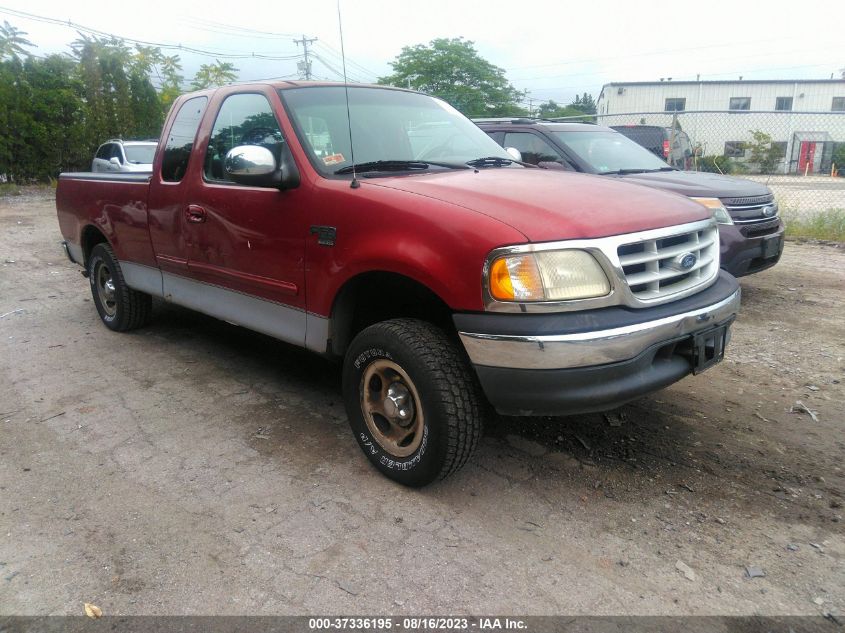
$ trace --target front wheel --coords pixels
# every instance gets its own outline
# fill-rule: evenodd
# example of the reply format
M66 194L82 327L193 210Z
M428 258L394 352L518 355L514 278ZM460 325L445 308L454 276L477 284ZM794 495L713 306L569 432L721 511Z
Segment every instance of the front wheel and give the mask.
M93 299L101 319L108 328L115 331L125 331L137 328L147 323L151 317L152 299L148 294L128 288L118 261L109 245L101 242L93 248L87 262L87 268Z
M351 343L344 362L343 377L344 400L351 427L360 446L372 463L386 476L405 485L418 487L446 477L464 465L478 443L483 428L479 391L467 361L443 331L426 322L412 319L396 319L375 324L360 332Z

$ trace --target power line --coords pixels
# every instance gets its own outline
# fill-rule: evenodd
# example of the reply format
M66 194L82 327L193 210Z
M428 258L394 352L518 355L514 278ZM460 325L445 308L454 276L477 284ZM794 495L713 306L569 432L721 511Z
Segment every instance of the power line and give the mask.
M62 20L11 9L4 7L0 7L0 13L40 22L64 26L75 29L79 32L112 39L125 41L130 43L156 47L161 49L176 50L214 58L239 59L258 59L276 61L286 61L300 58L299 54L278 56L255 53L240 53L236 54L195 48L178 44L171 44L148 41L117 35L82 25L69 20Z
M219 29L213 32L223 32L232 34L239 33L249 37L259 36L271 38L276 38L295 37L294 33L278 33L259 30L232 24L227 24L193 16L184 16L180 19L188 24L193 23L203 25L209 29Z
M346 60L347 64L356 67L360 74L368 75L374 78L378 78L379 74L375 72L347 57ZM325 49L330 54L342 61L343 57L339 51L323 41L318 42L317 46Z

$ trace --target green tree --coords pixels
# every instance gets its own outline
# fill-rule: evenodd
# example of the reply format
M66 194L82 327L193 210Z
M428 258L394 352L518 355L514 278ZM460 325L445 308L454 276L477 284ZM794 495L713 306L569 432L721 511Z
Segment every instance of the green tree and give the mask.
M3 24L0 28L0 61L8 59L18 59L29 56L29 53L23 48L35 46L24 37L27 33L16 28L4 20Z
M182 69L179 55L164 56L160 65L159 71L161 75L161 85L159 96L164 112L168 110L174 101L182 92L181 88L184 78L181 73Z
M75 169L90 163L90 154L84 139L84 103L82 97L82 87L77 77L75 61L62 56L52 55L44 59L29 58L22 64L16 59L0 63L0 172L15 182L25 182L35 179L43 180L56 175L62 170Z
M576 98L567 106L586 114L596 114L597 111L595 102L593 98L590 94L585 92L583 95L576 95Z
M750 130L754 142L746 143L746 149L750 151L748 162L756 165L760 174L769 174L773 173L777 165L783 157L783 153L780 147L772 143L772 137L760 130Z
M537 111L537 116L544 118L553 118L564 117L583 116L584 112L571 106L563 106L552 100L539 104Z
M505 77L504 70L483 59L477 52L472 41L461 38L441 38L433 40L427 45L420 44L404 48L391 64L393 74L378 79L379 84L412 88L445 99L467 116L503 116L524 115L526 110L518 105L526 94L515 89Z
M194 78L192 84L193 89L198 90L222 86L236 80L238 70L232 63L215 60L215 64L205 64L201 65Z

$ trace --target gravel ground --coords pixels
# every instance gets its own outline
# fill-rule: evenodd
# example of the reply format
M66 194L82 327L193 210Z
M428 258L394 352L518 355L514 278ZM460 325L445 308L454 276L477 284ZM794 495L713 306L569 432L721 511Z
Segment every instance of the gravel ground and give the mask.
M814 615L845 612L845 541L842 524L845 387L845 249L790 242L778 267L743 280L743 307L725 363L611 414L560 418L493 420L475 458L456 476L420 491L404 489L378 475L361 454L346 424L336 366L284 344L179 308L157 304L153 325L131 334L112 334L99 323L84 277L61 256L52 199L42 194L0 200L0 385L0 614L82 614L83 602L98 604L105 614L322 614L326 613L707 614ZM816 414L790 412L798 400Z

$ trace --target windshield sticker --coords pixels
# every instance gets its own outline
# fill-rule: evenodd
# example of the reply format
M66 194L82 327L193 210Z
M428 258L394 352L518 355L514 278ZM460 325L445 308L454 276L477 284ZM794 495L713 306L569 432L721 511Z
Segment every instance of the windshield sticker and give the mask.
M338 153L323 157L322 160L325 165L329 166L334 165L345 162L345 159L343 155Z

